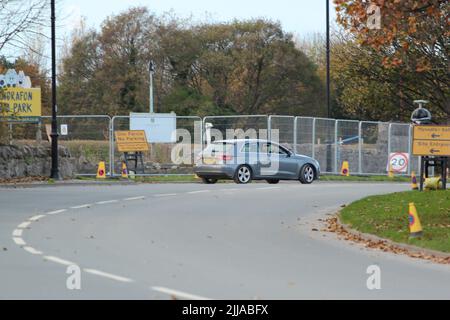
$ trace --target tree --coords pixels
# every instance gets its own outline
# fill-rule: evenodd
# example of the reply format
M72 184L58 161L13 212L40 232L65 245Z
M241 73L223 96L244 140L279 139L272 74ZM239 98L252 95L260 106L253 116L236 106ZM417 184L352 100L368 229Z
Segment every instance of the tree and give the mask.
M34 39L37 35L41 35L40 31L43 26L47 25L49 4L49 1L45 0L0 0L0 52L7 47L23 49L28 48L30 39Z
M230 23L193 25L172 16L155 17L144 8L137 7L109 18L104 22L100 32L88 31L72 38L71 48L63 59L60 75L60 108L65 111L91 113L125 114L131 111L145 113L148 109L148 62L154 60L158 68L155 76L156 112L176 112L180 115L277 113L289 114L320 115L323 110L323 85L316 73L316 67L295 45L292 35L284 32L279 24L264 20L236 21Z
M392 1L377 0L372 1L375 6L368 6L367 1L343 0L335 0L338 12L338 22L354 36L360 48L377 57L374 61L380 64L371 63L370 79L388 84L396 90L398 99L407 107L407 112L411 112L414 107L411 101L425 98L431 102L430 106L437 121L450 121L449 78L448 66L449 50L449 20L450 2L443 0L414 0ZM381 22L379 29L367 23L378 10L379 7Z

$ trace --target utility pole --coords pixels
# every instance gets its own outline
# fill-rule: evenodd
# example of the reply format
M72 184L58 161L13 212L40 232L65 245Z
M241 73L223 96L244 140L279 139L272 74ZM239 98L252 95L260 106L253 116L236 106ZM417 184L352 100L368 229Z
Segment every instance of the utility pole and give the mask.
M51 0L51 39L52 61L52 110L51 137L51 158L52 162L50 178L58 180L60 179L59 169L58 162L58 134L57 117L56 88L56 42L55 19L55 0Z
M153 75L155 71L156 67L156 66L153 60L151 60L149 64L149 77L150 81L149 88L149 99L150 109L150 113L154 113L154 107L153 88Z

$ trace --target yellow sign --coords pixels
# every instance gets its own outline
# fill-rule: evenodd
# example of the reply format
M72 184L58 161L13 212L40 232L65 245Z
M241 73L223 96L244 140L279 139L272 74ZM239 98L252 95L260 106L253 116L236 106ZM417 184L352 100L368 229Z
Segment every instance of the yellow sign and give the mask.
M41 88L20 88L16 87L14 88L5 88L0 91L0 116L7 117L37 117L41 116Z
M414 126L414 139L429 140L450 140L450 126Z
M416 156L450 156L450 126L414 126L413 143L413 154Z
M416 156L450 156L450 140L447 141L418 140L414 140L413 147L413 154Z
M115 131L115 138L117 143L118 151L121 152L142 152L149 151L149 148L144 130L136 130L134 131Z

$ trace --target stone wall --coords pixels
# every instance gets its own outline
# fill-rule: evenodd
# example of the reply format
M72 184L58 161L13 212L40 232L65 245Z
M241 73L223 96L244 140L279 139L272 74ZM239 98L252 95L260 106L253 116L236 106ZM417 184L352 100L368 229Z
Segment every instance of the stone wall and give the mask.
M49 176L51 167L51 150L49 144L32 146L26 145L14 146L16 145L0 145L0 178L6 179L13 178L40 176ZM76 159L72 158L67 148L60 146L58 150L59 152L59 165L60 173L63 178L69 178L74 176L76 169Z

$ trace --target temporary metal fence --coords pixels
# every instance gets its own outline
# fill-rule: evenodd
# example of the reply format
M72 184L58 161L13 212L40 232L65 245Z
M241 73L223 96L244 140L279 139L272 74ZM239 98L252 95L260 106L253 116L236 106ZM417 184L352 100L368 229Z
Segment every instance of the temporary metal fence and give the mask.
M386 174L388 158L391 153L399 152L408 154L410 161L406 174L416 171L419 165L418 157L413 157L411 148L412 138L412 124L394 123L272 115L232 115L230 116L209 116L202 118L195 116L170 116L176 118L176 137L169 143L150 143L150 151L144 153L145 175L191 174L197 153L203 148L207 139L257 138L274 140L298 153L318 159L323 173L338 174L344 161L349 162L351 173L367 175ZM116 116L112 118L104 115L69 115L58 116L59 140L70 152L75 161L78 175L95 175L98 162L105 160L109 176L119 176L123 155L117 151L114 132L122 130L130 130L130 116ZM41 117L36 123L7 122L7 131L1 131L2 135L6 135L10 144L39 144L48 143L47 135L51 121L51 117ZM63 126L66 130L65 135L60 131ZM143 175L139 171L135 175Z
M181 174L192 174L196 155L202 150L203 142L203 123L202 118L195 116L160 116L159 114L158 118L171 119L175 119L176 123L176 131L172 133L173 142L155 142L149 141L149 152L143 152L143 158L144 168L135 171L136 176L143 176ZM121 176L121 163L125 160L123 154L116 149L115 132L130 130L130 116L114 116L111 121L111 145L110 159L111 167L110 171L112 176ZM145 116L151 121L151 116Z

